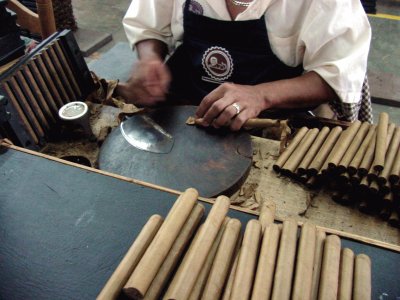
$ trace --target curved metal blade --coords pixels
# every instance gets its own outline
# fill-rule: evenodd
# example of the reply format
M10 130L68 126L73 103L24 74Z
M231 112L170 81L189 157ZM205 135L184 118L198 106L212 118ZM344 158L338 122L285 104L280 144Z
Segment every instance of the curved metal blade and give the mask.
M145 115L140 114L136 114L121 123L120 128L122 134L125 139L133 146L139 149L151 152L158 153L169 153L172 148L174 143L174 139L172 135L167 132L160 126L156 123L149 117Z

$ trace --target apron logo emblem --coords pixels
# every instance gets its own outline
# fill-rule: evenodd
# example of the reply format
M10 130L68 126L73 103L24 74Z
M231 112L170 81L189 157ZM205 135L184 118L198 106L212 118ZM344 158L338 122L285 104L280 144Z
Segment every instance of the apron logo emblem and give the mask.
M227 50L223 48L219 47L212 47L207 49L203 56L202 60L202 64L204 69L208 75L213 79L218 81L222 81L228 79L232 75L233 69L233 62L231 56Z

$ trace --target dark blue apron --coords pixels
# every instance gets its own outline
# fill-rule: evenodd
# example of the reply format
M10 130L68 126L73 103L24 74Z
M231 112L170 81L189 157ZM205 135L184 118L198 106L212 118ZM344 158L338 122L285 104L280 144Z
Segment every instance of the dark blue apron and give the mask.
M269 43L264 16L259 19L244 21L220 21L201 15L193 13L189 8L191 0L187 0L184 7L184 31L183 42L168 60L167 64L172 74L172 79L168 97L169 101L180 104L199 104L204 96L224 82L231 82L239 84L253 85L266 82L296 77L302 74L303 70L302 66L290 67L281 62L272 51Z

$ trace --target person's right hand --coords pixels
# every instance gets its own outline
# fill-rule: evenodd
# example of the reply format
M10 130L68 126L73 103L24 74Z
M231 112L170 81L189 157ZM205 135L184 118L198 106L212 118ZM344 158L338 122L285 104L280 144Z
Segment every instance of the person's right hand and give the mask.
M168 67L161 60L153 58L151 59L143 59L138 61L133 68L130 77L127 82L119 83L115 93L121 96L129 103L146 106L151 106L156 104L161 101L165 100L165 96L168 90L171 77Z

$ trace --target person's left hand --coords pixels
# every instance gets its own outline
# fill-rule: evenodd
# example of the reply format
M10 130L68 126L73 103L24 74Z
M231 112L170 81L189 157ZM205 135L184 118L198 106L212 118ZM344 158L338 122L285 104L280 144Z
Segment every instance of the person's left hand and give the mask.
M200 124L207 127L211 125L217 128L223 126L228 126L234 131L239 130L248 119L257 117L262 110L266 109L264 100L262 94L257 86L252 86L229 83L224 83L211 92L202 100L196 112L196 118L200 118L201 120Z

